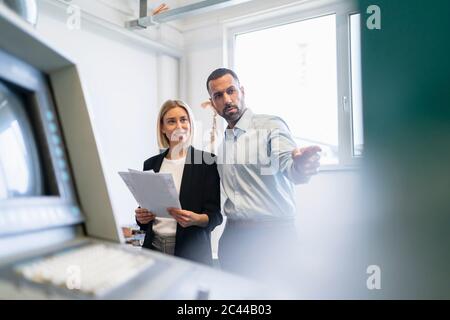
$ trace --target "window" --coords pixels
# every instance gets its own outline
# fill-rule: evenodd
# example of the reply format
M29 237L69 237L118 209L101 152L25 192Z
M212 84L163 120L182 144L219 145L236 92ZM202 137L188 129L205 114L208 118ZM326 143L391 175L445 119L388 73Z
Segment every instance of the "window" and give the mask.
M363 146L362 113L359 25L360 15L355 13L348 7L338 5L309 11L300 10L296 18L290 14L290 18L263 19L258 25L254 23L228 29L231 49L230 64L237 73L246 91L246 103L254 112L278 115L286 121L296 141L299 146L318 145L323 149L321 164L329 168L354 165L362 154Z
M351 56L351 77L352 99L352 128L353 156L357 157L362 155L363 147L363 125L362 102L362 92L361 69L361 52L360 29L360 14L354 14L350 16Z

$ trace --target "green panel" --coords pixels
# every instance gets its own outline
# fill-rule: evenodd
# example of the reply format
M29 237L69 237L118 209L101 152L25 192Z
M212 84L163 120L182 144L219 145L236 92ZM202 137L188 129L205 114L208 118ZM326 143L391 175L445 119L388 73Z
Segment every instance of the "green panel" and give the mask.
M382 272L382 290L370 291L369 298L450 298L450 44L450 0L421 1L391 0L368 1L362 0L360 6L363 18L362 25L362 56L365 147L364 174L365 184L362 213L371 223L361 227L367 229L368 254L365 258L368 262L380 265ZM370 15L365 12L369 5L378 5L381 10L381 30L369 30L366 26L366 20Z

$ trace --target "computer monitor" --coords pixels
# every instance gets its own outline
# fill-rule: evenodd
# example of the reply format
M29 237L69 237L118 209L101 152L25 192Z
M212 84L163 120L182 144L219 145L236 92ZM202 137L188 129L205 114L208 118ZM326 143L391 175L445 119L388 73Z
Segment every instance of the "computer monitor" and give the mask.
M24 22L8 9L0 5L0 199L0 260L23 252L85 236L116 242L125 240L116 221L102 164L100 147L82 85L76 65L72 60L41 38Z
M30 121L25 112L25 102L21 99L0 80L0 149L2 152L0 154L0 199L8 199L22 197L41 196L45 194L40 158L38 154L38 150Z
M29 232L44 229L81 223L84 219L77 201L69 162L66 156L64 139L62 135L57 113L54 108L46 78L42 73L5 52L0 51L0 237L13 234Z

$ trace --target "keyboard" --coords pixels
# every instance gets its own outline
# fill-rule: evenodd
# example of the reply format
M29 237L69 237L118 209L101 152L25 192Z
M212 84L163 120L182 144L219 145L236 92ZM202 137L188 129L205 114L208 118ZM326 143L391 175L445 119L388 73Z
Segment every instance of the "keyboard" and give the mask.
M50 256L33 260L17 265L13 270L18 274L28 280L35 283L52 285L58 287L67 289L91 296L103 296L111 292L120 287L156 263L152 258L137 252L130 252L118 247L101 244L91 244L82 247L60 252Z

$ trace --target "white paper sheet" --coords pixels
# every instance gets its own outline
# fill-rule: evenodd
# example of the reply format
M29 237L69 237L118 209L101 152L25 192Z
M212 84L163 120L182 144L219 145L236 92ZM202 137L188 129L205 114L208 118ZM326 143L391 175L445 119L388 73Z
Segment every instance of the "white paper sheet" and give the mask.
M174 218L167 212L167 208L171 207L181 209L181 207L173 179L172 175L169 173L156 173L148 171L139 171L131 169L130 168L128 172L118 172L131 192L141 208L145 208L156 215L157 217Z

